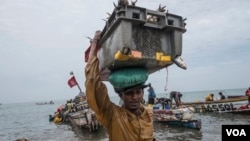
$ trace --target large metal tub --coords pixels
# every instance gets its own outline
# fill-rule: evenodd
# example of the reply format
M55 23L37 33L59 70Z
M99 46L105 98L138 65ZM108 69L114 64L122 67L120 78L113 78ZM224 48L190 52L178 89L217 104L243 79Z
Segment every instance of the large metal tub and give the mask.
M126 67L140 66L145 67L148 69L149 74L173 64L173 60L178 56L181 56L182 52L182 34L186 31L184 22L182 17L180 16L168 13L155 11L140 7L127 5L129 6L120 7L120 9L115 9L109 18L102 32L103 33L102 37L100 41L101 48L98 52L98 57L100 61L100 68L102 75L102 80L107 80L109 75L110 71L121 68Z

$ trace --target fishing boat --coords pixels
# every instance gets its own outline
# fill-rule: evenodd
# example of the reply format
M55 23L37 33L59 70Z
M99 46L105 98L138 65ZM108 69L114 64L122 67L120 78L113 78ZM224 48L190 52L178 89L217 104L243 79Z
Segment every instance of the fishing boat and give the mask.
M54 104L54 102L52 100L48 102L36 102L36 105L45 105Z
M244 104L239 107L228 113L240 114L243 114L250 115L250 105L248 104Z
M100 125L96 117L96 116L95 112L91 109L89 107L86 99L81 100L79 99L83 96L85 97L85 95L80 95L79 95L75 97L73 101L75 101L76 102L74 106L74 111L67 114L66 118L66 122L70 124L71 126L76 127L83 130L88 130L89 132L93 132L99 130Z
M188 128L195 129L201 129L201 119L196 119L198 120L175 120L161 121L157 121L155 122L165 123L170 126L186 127Z
M85 131L83 130L87 130L90 132L98 131L101 126L101 125L98 121L95 112L88 106L86 94L83 92L82 91L74 75L73 71L72 70L69 74L73 76L68 80L68 84L71 88L75 86L77 86L80 92L79 93L73 100L71 98L66 104L64 108L64 106L60 109L65 109L65 112L64 110L60 110L63 111L64 118L64 122L67 123L73 127Z
M195 113L205 113L210 112L227 113L248 113L250 110L250 108L247 108L248 102L248 97L246 96L232 96L234 97L229 97L225 99L221 100L208 101L200 102L201 101L193 102L186 102L182 103L182 106L187 107L191 107L193 108Z
M77 112L70 113L67 118L71 125L75 127L77 127L81 129L85 129L91 131L89 132L97 131L101 125L99 123L94 112L90 109L84 109L86 110L82 110Z
M153 112L153 118L154 122L167 123L165 124L172 125L196 129L201 129L201 120L199 119L192 119L194 113L194 109L191 107L184 107L186 108L170 109L154 109Z

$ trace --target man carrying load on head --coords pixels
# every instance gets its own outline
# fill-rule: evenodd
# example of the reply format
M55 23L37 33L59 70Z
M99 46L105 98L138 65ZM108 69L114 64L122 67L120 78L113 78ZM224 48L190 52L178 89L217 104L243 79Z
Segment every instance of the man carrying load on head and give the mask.
M134 69L120 70L110 73L110 81L114 88L116 92L123 101L122 107L111 102L108 93L106 85L101 81L99 70L99 60L97 57L97 52L98 48L97 45L98 41L101 37L101 32L97 31L93 39L89 56L89 59L85 69L86 80L85 83L87 99L90 108L94 110L100 123L106 128L109 135L109 141L150 141L154 140L153 129L152 109L146 109L141 105L141 101L143 97L144 93L143 89L147 86L143 84L147 80L148 76L147 72L141 68L135 71L135 74L128 72ZM146 72L142 75L137 76L136 71L141 72ZM126 72L131 73L126 76Z

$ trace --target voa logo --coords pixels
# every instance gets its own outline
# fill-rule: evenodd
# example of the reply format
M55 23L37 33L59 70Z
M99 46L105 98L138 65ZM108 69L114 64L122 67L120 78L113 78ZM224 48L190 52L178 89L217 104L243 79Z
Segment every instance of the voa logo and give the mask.
M226 132L228 136L246 136L246 133L244 129L226 129Z

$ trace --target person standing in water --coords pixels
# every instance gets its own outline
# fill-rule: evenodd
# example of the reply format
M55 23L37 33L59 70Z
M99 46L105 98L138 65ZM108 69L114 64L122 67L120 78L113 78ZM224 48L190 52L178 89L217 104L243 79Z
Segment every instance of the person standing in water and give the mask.
M148 87L149 87L147 91L148 91L148 104L149 104L153 105L155 102L154 103L156 96L154 89L151 84L150 82L148 85Z

